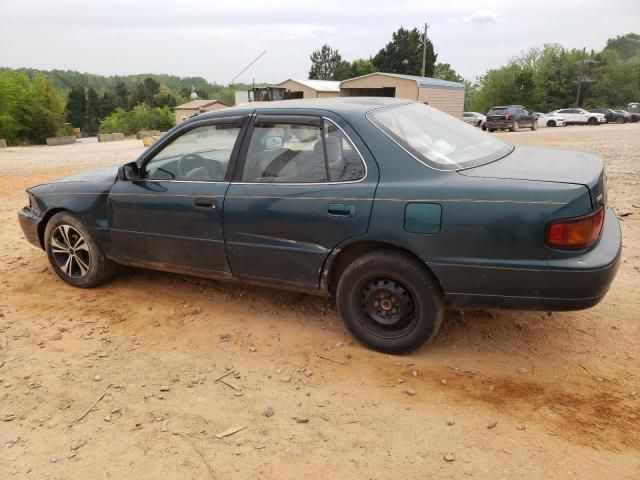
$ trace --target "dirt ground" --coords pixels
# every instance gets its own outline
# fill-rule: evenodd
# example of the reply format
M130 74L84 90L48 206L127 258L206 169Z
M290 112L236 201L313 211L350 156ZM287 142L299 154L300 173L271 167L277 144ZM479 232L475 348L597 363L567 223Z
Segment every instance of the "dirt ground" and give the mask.
M197 479L297 478L384 479L400 478L559 479L639 479L640 470L640 123L497 134L511 143L595 150L605 158L609 177L610 204L622 215L623 262L608 297L592 310L561 313L493 311L449 312L441 333L432 343L409 356L396 357L373 352L354 341L342 324L331 301L316 297L221 283L150 271L126 270L100 289L82 290L66 286L51 272L44 253L25 242L15 215L26 201L25 187L76 171L133 160L143 151L141 140L52 147L7 148L0 153L0 477L49 479L146 478ZM237 426L243 430L220 439L215 435ZM227 371L235 372L216 382Z

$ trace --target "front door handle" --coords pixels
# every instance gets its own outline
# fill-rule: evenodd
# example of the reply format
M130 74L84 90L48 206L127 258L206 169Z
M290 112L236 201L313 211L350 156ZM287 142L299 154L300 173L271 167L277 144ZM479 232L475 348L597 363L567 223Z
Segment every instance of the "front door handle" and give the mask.
M197 207L213 209L216 209L217 205L217 201L213 198L207 197L199 197L195 199L194 203Z
M328 214L331 216L336 216L353 217L355 214L355 205L339 204L329 204L328 209Z

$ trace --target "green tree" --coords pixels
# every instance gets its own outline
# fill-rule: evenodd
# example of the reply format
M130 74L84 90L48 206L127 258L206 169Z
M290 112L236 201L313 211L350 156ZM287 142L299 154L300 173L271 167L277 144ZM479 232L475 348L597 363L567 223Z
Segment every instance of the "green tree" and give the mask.
M127 109L129 106L129 90L124 82L121 81L116 84L115 91L115 104L116 108Z
M635 56L640 56L640 35L633 33L619 36L608 40L605 49L616 51L622 60L628 60Z
M67 117L72 126L84 130L87 125L87 100L85 87L81 85L74 85L69 92L66 107Z
M36 74L32 79L29 87L27 101L23 108L24 114L22 121L29 127L25 130L24 137L25 140L32 143L45 143L47 137L56 136L62 129L64 125L65 107L63 100L48 77L42 74Z
M357 59L352 62L351 67L351 77L357 77L367 75L375 72L376 68L371 59Z
M144 103L148 105L155 106L155 95L159 93L160 89L160 84L151 77L147 77L142 82L138 82L134 87L131 94L131 98L129 104L133 106Z
M109 91L105 91L102 96L100 100L100 110L101 118L110 114L116 110L117 106L117 98L115 94Z
M334 72L330 80L335 80L340 81L345 80L354 76L353 73L352 64L346 60L342 60L337 67Z
M603 62L596 82L592 87L590 91L590 96L585 103L594 107L607 106L613 108L622 108L626 109L628 103L640 99L640 57L633 57L625 61L617 51L612 49L606 48L599 57Z
M373 57L372 61L378 71L392 73L416 75L420 75L422 66L424 34L415 28L409 30L401 27L392 34L392 40ZM427 40L425 76L433 76L435 64L437 57L432 42Z
M29 81L26 74L8 70L0 72L0 138L6 139L11 144L19 143L28 127L24 122L23 115L23 106L27 103L27 99L29 87Z
M97 93L92 87L87 90L87 132L89 135L93 135L97 133L99 128L100 120L102 116L101 107L101 103L99 97Z
M433 78L437 78L439 79L462 83L464 81L463 77L458 74L448 63L439 63L434 66Z
M325 44L320 49L313 52L310 56L312 65L309 74L309 79L331 80L335 78L336 73L341 66L342 58L338 51L333 49Z

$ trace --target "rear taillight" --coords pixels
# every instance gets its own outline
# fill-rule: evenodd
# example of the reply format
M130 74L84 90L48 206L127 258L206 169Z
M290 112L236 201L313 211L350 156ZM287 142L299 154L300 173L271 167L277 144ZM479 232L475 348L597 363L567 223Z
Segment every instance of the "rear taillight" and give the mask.
M595 212L586 216L574 218L555 220L549 223L546 228L545 240L548 247L561 249L583 249L588 247L594 243L599 237L602 229L605 213L604 205Z

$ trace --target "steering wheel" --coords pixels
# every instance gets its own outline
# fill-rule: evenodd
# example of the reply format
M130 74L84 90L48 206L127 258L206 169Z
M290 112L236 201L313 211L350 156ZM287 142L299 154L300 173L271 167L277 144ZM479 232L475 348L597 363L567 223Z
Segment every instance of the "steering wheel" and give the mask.
M187 154L180 158L177 163L177 172L180 179L187 179L190 173L197 169L205 169L210 180L220 180L224 178L225 170L223 164L217 161L207 159L197 154Z

